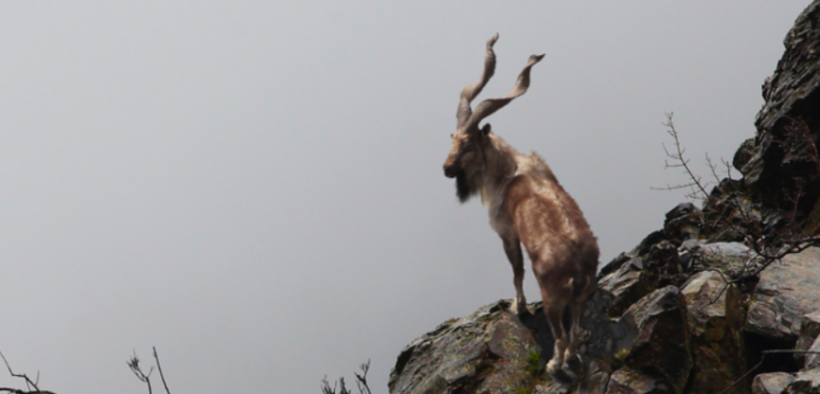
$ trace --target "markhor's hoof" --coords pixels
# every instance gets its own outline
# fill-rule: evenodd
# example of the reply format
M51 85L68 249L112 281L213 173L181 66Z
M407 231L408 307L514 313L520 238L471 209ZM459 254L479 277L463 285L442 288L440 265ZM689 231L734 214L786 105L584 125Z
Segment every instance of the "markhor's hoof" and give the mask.
M563 369L569 372L577 377L580 377L584 375L584 367L582 361L578 355L573 356L565 358L565 363L564 361Z
M526 303L522 305L515 305L513 308L513 312L518 315L531 315L532 313L528 307Z

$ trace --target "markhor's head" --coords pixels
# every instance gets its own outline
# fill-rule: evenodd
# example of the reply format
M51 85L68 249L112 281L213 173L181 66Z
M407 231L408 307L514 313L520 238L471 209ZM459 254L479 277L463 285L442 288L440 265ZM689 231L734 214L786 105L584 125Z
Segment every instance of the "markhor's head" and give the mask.
M482 128L477 127L483 119L506 105L517 97L525 93L529 85L531 67L542 59L544 55L534 55L530 56L528 63L520 74L513 89L508 94L501 98L484 100L473 111L470 105L471 101L478 95L494 73L496 62L495 54L492 48L498 38L498 33L487 41L484 68L479 81L464 88L461 94L457 112L457 129L452 135L452 146L443 166L445 177L456 179L456 189L459 200L463 203L480 190L484 172L488 165L493 165L487 162L487 157L484 150L489 142L491 129L490 124L485 124Z
M456 133L452 135L453 144L444 165L444 172L446 177L456 179L456 189L459 200L463 203L479 191L487 163L484 149L489 140L490 125L486 124L478 134Z

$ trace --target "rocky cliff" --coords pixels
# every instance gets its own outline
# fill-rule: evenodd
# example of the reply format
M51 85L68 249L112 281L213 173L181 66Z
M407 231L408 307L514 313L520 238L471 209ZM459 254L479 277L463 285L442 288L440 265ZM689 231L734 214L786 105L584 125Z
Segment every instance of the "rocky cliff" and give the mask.
M513 314L507 299L482 307L469 316L449 320L409 344L400 354L389 380L390 393L771 393L820 393L820 353L820 317L820 249L816 237L820 230L820 164L816 146L820 137L820 0L815 0L799 17L784 41L785 51L775 71L762 87L765 104L756 118L757 135L742 143L732 162L743 176L741 180L724 179L709 195L701 207L686 203L669 210L663 228L647 236L637 247L604 265L598 275L599 290L589 299L583 320L582 371L571 384L556 381L544 372L544 362L552 356L553 340L538 302L529 306L533 313Z

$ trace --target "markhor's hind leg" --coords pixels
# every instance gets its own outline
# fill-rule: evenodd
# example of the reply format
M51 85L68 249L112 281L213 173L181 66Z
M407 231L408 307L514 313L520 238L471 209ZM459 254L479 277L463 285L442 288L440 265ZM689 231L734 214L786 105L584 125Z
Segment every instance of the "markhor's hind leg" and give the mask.
M580 365L577 354L580 332L580 320L584 310L585 302L576 300L569 304L571 320L569 339L569 343L564 354L564 358L567 365L567 369L574 371L577 370Z
M544 296L544 311L549 325L555 340L553 358L546 364L546 369L549 374L554 375L560 371L563 364L565 351L567 346L567 336L564 330L562 322L563 309L565 305L558 305L558 303L552 303L548 304L548 300Z

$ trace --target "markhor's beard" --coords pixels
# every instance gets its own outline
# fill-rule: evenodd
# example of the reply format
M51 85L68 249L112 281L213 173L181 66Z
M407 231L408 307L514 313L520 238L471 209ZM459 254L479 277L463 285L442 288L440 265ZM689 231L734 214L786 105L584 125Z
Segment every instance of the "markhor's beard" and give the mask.
M478 190L478 182L474 179L469 179L468 176L464 170L460 170L456 176L456 194L462 204L469 200L472 196L477 194Z

